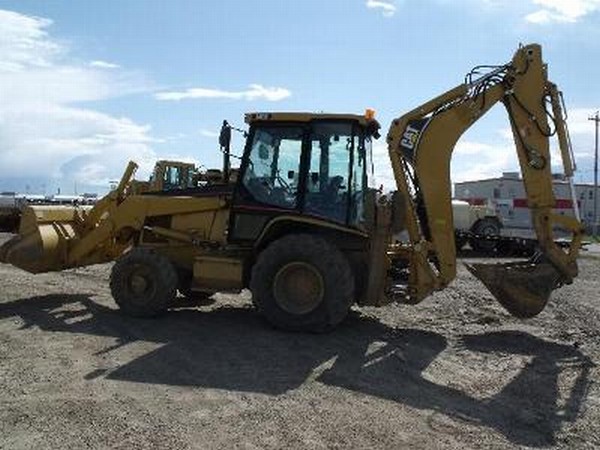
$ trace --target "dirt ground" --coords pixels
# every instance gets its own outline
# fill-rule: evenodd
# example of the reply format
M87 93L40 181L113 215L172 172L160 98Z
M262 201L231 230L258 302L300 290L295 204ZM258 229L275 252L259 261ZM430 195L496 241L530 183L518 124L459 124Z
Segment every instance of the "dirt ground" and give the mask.
M160 320L137 320L120 315L111 299L108 287L108 265L35 276L2 264L0 270L0 448L162 448L510 448L519 447L600 448L600 328L600 249L594 248L581 259L577 282L556 292L547 309L535 319L522 321L510 317L462 266L453 286L418 305L356 309L342 326L329 335L290 334L270 329L253 311L246 296L219 296L215 304L200 306L180 305Z

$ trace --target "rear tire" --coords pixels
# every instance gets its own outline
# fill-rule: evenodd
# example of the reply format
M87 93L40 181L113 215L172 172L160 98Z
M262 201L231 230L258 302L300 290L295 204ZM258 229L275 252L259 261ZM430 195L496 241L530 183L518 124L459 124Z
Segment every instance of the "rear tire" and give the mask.
M292 234L284 237L270 244L259 256L252 270L250 287L253 297L253 302L260 313L275 327L293 331L324 332L332 329L344 320L354 299L355 287L352 269L346 257L336 246L322 237L306 234Z
M125 314L135 317L154 317L164 313L174 301L176 296L178 280L177 273L168 258L153 251L140 248L135 248L118 260L113 267L110 282L111 293L117 304Z
M473 233L479 236L500 236L500 226L496 220L488 218L484 218L477 223L473 228ZM498 245L498 241L492 240L484 240L476 238L472 238L469 243L473 250L480 253L489 254L495 252Z
M455 235L455 243L456 251L459 252L463 249L467 242L467 238L460 236Z

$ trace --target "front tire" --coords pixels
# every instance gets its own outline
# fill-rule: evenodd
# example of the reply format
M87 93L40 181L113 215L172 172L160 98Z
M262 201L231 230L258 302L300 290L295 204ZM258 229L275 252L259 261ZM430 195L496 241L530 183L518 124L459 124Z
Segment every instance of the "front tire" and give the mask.
M118 260L113 267L110 282L111 293L116 303L125 314L135 317L153 317L163 314L173 302L177 293L178 276L175 270L168 258L153 251L140 248L134 248Z
M260 313L273 325L279 328L294 331L323 332L330 330L344 320L354 299L355 287L352 269L346 257L337 247L322 237L306 234L292 234L284 237L270 244L259 256L252 270L250 286L254 303Z

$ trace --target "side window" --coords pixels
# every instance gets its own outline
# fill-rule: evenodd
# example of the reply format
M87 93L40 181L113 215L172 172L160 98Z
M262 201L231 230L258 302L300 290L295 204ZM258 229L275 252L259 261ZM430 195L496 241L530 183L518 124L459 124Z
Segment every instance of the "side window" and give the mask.
M164 171L163 184L163 189L165 190L176 189L180 187L181 177L180 168L172 166L167 166Z
M256 201L270 205L288 209L296 209L299 177L299 173L303 136L303 127L265 127L259 128L255 131L248 163L243 179L243 183L247 191Z
M328 218L346 224L348 202L349 184L350 158L353 146L352 125L348 124L323 123L315 125L311 134L310 164L308 174L305 202L305 212Z
M185 169L184 174L185 172L185 182L187 187L192 188L190 187L195 187L194 185L195 175L195 171L193 167L188 167L190 168Z
M367 162L366 158L367 154L366 147L370 144L370 140L356 134L354 137L352 173L350 191L351 195L350 210L350 224L357 226L364 223L364 198L365 192L368 186L366 167Z

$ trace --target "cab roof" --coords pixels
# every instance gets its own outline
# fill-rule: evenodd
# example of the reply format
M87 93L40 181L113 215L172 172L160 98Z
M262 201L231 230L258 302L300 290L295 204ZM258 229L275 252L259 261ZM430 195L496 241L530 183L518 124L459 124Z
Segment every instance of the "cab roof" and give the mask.
M377 121L373 119L368 119L365 115L353 114L318 113L302 112L252 112L245 115L245 121L248 125L258 121L289 122L309 122L313 120L334 120L355 121L359 122L362 126L366 126L370 124L377 123Z
M182 167L187 166L191 167L196 165L194 163L184 162L185 161L165 160L159 160L155 162L155 167L161 165L165 165L178 166Z

